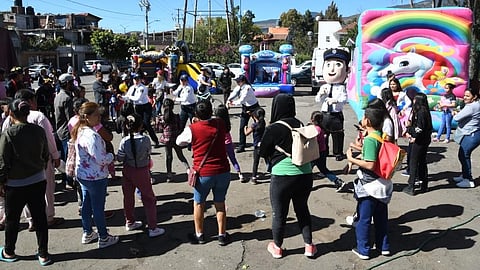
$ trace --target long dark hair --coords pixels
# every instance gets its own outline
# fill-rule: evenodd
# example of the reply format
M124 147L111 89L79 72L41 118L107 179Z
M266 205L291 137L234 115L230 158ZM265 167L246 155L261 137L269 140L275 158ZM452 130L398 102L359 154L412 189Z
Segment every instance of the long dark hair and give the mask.
M423 113L427 118L425 123L429 123L429 128L432 129L432 121L429 109L428 100L427 96L423 93L421 92L417 92L419 93L416 93L413 100L412 111L412 119L417 120L418 114Z
M393 107L396 107L396 102L394 99L392 91L390 88L383 88L381 91L381 100L386 104L384 105L389 105Z
M130 115L126 116L125 129L128 131L130 139L130 143L135 164L135 167L137 167L137 159L136 145L134 137L134 133L140 131L143 123L142 118L139 114L135 113Z
M266 124L265 119L265 111L262 107L258 108L253 112L253 116L257 119L257 129L261 129L265 128Z
M231 130L231 123L229 114L228 109L225 105L221 104L216 108L215 115L219 118L220 118L224 121L226 126L227 132L230 132Z
M170 124L174 123L174 113L173 109L174 107L174 103L172 99L166 98L163 102L164 110L163 115L163 119L166 124Z

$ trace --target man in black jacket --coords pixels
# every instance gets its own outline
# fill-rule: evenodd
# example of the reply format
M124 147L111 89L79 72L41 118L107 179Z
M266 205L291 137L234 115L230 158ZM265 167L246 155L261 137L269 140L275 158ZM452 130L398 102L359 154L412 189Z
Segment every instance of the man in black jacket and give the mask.
M231 91L232 79L236 76L230 70L228 66L225 66L225 67L221 75L220 74L219 83L220 89L222 90L224 97L224 104L226 104L226 103Z

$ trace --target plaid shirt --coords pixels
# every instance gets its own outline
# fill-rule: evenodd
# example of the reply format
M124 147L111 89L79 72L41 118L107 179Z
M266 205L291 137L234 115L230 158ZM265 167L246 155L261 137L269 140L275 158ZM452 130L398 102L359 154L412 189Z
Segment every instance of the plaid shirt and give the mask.
M160 138L160 142L164 144L170 143L175 143L175 141L179 133L181 132L180 127L180 119L178 114L174 114L173 117L173 123L169 124L165 123L164 119L164 115L160 116L160 124L163 128L163 132Z

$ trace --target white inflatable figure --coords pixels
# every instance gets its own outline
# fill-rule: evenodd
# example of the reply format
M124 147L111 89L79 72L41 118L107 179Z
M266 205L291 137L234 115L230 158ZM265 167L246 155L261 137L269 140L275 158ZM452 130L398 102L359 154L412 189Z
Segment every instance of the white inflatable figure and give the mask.
M344 136L344 124L343 107L347 102L347 95L345 85L344 83L348 74L348 65L350 61L350 53L342 49L330 49L324 52L323 77L326 83L321 86L315 98L316 102L320 103L322 114L323 112L323 125L325 129L327 148L328 150L328 138L330 134L332 135L333 149L333 153L336 157L337 162L342 160L346 157L343 152Z

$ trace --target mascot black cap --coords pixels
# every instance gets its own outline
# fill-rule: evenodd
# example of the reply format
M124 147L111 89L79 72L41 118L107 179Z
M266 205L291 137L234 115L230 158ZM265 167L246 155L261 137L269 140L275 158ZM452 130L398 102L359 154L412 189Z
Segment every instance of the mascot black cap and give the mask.
M324 52L323 56L324 60L326 60L334 58L340 59L345 61L345 62L347 66L350 61L350 54L349 52L342 49L335 48L333 49L329 49Z

